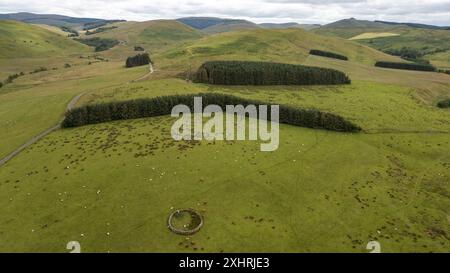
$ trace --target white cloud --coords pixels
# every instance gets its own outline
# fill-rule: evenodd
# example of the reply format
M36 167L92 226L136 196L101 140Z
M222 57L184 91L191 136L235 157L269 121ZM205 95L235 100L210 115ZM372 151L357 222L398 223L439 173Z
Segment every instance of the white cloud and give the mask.
M131 1L121 0L75 0L71 1L49 0L30 0L12 1L0 0L0 13L4 13L24 11L28 12L62 14L79 17L91 17L111 19L123 19L140 21L167 18L176 18L188 16L212 16L248 19L259 23L264 22L289 22L293 21L301 23L326 23L345 18L353 17L370 20L383 20L424 23L442 25L450 25L450 0L363 0L230 0L150 0L135 0Z

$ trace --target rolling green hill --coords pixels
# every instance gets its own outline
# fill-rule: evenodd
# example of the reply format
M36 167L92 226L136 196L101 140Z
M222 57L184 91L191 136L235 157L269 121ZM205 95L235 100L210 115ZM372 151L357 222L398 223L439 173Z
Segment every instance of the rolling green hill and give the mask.
M68 38L40 27L24 23L14 21L0 20L0 58L13 58L61 56L74 53L89 52L89 48Z
M442 53L450 50L450 31L444 29L428 27L414 27L414 24L398 24L364 21L353 19L346 19L330 24L324 26L320 28L313 30L316 34L355 40L361 43L384 52L394 52L406 48L411 49L418 53L424 59L431 60L433 64L439 67L450 67L450 61L446 57L440 58L435 56L438 53Z
M107 20L92 18L78 18L55 14L39 14L23 12L18 13L0 14L0 20L13 20L31 24L45 24L45 25L61 27L62 26L71 27L75 28L82 29L85 24L98 24L118 21L120 20Z
M39 27L7 21L0 38L17 40L32 34L50 42L48 47L66 43L66 48L55 50L61 54L78 53L67 59L51 53L40 55L32 43L19 44L9 53L30 52L42 58L0 58L0 73L16 66L28 73L36 64L59 68L35 74L26 74L0 90L0 129L0 155L6 155L61 120L69 102L84 93L77 105L196 93L227 94L246 99L334 113L362 127L363 131L356 135L280 125L279 150L269 153L260 152L261 141L174 141L170 134L175 119L168 116L111 122L71 129L58 129L29 147L0 168L0 252L67 252L66 243L75 240L81 243L83 252L291 252L350 252L367 253L367 243L374 240L381 242L383 252L447 252L450 247L450 188L449 149L450 119L449 110L436 107L437 102L450 98L450 77L442 73L385 69L373 66L376 60L401 61L400 59L346 38L323 36L299 29L257 29L223 33L206 36L200 31L173 20L115 23L116 27L88 37L116 38L121 44L98 55L83 45ZM336 86L228 86L193 83L179 78L180 73L210 60L240 60L273 61L337 69L348 74L353 84ZM167 218L172 211L191 207L203 215L205 223L200 232L188 238L171 233L167 227ZM156 65L152 74L146 66L125 69L125 57L135 55L134 46L141 46L151 53ZM330 51L349 57L349 62L307 54L311 49ZM431 55L435 59L450 58L446 52ZM0 53L5 53L2 40Z
M260 26L254 23L248 21L242 20L237 20L235 21L228 21L209 27L202 30L202 32L203 32L207 34L214 34L228 32L243 30L247 30L256 29L260 28Z
M227 31L227 28L237 30L240 26L246 28L258 28L258 25L252 22L246 20L236 19L232 19L212 17L188 17L184 18L180 18L176 20L191 27L200 30L204 31L207 33L217 33Z
M134 47L139 46L152 53L155 53L163 51L170 47L190 41L198 39L204 36L200 31L174 20L153 20L155 21L137 22L125 22L108 25L117 27L106 31L88 36L83 38L93 38L97 37L104 38L116 39L121 42L121 46L114 48L106 53L108 57L119 60L131 55L134 54Z
M310 49L317 49L331 51L347 56L353 62L363 63L368 65L372 65L378 60L400 60L400 58L394 57L357 43L338 38L320 36L301 29L290 29L276 30L257 29L245 31L229 32L206 37L192 42L183 47L173 48L156 57L167 61L168 65L182 67L186 68L190 62L194 67L207 60L247 60L270 61L293 63L301 63L308 57Z
M314 29L321 26L320 25L306 24L299 24L294 22L286 23L267 23L257 24L247 20L235 19L227 19L212 17L188 17L182 18L176 20L190 26L203 32L208 34L212 34L242 30L246 30L262 28L267 29L276 29L299 28L309 30Z
M278 29L295 28L299 28L307 30L311 30L320 27L320 25L314 24L300 24L293 22L291 23L265 23L259 24L260 27L270 29Z
M183 18L180 18L176 20L191 27L197 29L201 30L210 27L221 24L241 21L245 21L243 20L228 19L213 17L187 17Z
M436 58L436 54L448 52L450 51L450 30L436 30L405 27L400 27L393 30L393 32L401 34L397 36L385 37L370 39L359 40L359 42L385 52L394 52L406 48L411 49L418 54L422 56L423 59L427 59L433 61L431 62L439 67L444 67L449 68L450 64L449 60L444 58Z

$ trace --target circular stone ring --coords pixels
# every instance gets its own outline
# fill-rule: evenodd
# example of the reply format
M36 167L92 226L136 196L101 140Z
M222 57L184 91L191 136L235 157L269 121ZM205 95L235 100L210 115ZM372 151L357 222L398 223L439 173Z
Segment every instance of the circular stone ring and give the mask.
M191 235L195 234L200 231L204 223L203 218L200 213L192 209L179 209L171 213L168 219L168 228L174 233L180 235ZM184 227L178 227L174 224L174 220L181 217L187 215L190 217L190 223L187 225L182 226Z

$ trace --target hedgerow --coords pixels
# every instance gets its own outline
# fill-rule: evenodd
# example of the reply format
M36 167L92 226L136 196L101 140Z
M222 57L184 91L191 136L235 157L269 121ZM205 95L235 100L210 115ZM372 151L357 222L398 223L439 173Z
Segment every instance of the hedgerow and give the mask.
M380 61L375 64L375 66L385 68L400 69L407 70L426 71L432 71L433 73L437 69L433 66L428 64L410 63L387 62L383 61Z
M311 50L309 54L312 55L320 56L325 57L332 58L336 59L343 60L347 61L349 59L346 56L331 52L319 50L314 49L312 50Z
M95 47L95 51L98 52L107 50L111 48L112 48L120 43L118 40L114 39L107 39L96 37L95 38L83 39L74 39L77 41L81 43L85 44L89 46Z
M265 62L235 61L211 61L203 64L194 75L194 82L201 83L228 85L320 85L343 84L349 84L352 82L345 73L332 69L305 66L299 65Z
M213 94L199 93L201 94L180 95L150 98L117 102L112 102L85 106L68 111L62 125L63 128L77 127L89 124L95 124L117 120L121 120L170 115L174 106L181 104L185 105L193 109L194 97L202 97L204 105L217 105L225 109L227 105L265 105L267 104L259 101L254 101L234 96L222 94ZM316 110L295 108L290 106L280 105L279 112L280 123L288 124L302 127L324 129L333 131L352 132L359 132L361 128L349 121L337 115Z

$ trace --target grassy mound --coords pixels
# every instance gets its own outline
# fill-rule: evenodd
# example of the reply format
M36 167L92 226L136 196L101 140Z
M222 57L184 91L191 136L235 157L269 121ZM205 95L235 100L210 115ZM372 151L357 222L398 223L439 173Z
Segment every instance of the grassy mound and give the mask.
M194 82L203 83L225 85L322 85L349 84L352 82L345 73L332 69L321 68L279 63L263 62L233 61L214 61L204 63L196 72Z

